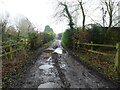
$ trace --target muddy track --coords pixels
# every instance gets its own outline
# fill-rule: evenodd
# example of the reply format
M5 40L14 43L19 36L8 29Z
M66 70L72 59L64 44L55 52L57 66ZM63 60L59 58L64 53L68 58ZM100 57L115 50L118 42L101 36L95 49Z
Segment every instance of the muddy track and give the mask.
M58 54L56 53L52 53L53 58L52 56L54 62L54 66L55 66L57 70L62 83L64 87L62 88L70 88L70 83L67 79L64 73L60 67L60 63L58 62L60 62L59 58L60 58Z
M119 88L120 86L119 87L120 83L115 81L111 79L108 78L110 77L108 77L102 73L101 73L96 69L85 63L81 61L79 57L75 56L73 52L67 48L65 46L64 48L67 52L68 50L69 55L73 57L71 58L74 58L77 62L81 63L84 67L90 70L90 74L91 73L100 77L104 79L102 80L104 80L114 85L114 86Z
M28 59L28 62L23 66L25 67L23 67L19 70L17 71L20 72L22 75L20 77L9 85L8 88L20 88L24 83L24 81L26 77L25 77L29 72L30 70L34 65L37 60L38 56L39 58L42 53L42 51L49 47L50 46L44 46L39 48L38 48L31 57L29 61Z
M95 73L91 73L94 72L88 68L87 68L77 60L70 55L61 45L61 41L57 40L47 48L41 51L41 49L39 50L38 51L36 58L35 60L34 58L34 63L31 64L33 65L30 65L26 72L23 76L24 77L19 78L15 83L10 86L13 88L63 88L67 89L72 88L108 88L113 88L117 87L115 86L111 83L105 80L101 77Z

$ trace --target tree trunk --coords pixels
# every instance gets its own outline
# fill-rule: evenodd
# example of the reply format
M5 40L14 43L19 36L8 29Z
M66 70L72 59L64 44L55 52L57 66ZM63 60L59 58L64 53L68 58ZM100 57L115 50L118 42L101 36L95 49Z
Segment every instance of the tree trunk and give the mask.
M73 29L73 25L74 25L72 18L72 15L71 17L70 13L68 9L68 7L65 3L64 5L65 9L67 16L68 14L69 24L70 28Z
M82 11L83 19L83 23L82 21L83 27L83 33L85 29L85 15L84 10L82 4L82 0L81 2L78 0L79 3Z
M112 14L110 14L109 17L109 25L108 30L110 30L112 25Z

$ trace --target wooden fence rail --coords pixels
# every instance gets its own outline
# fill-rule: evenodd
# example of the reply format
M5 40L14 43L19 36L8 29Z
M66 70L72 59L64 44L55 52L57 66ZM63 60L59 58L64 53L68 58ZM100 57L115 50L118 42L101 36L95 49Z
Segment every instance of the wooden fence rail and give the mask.
M115 65L115 69L118 70L120 70L120 42L115 45L111 45L97 44L93 44L92 42L90 43L86 43L74 42L78 45L81 45L79 44L91 46L91 49L90 50L84 49L90 52L104 55L111 56L115 56L115 61L114 59L115 63L114 61ZM110 54L97 51L93 50L93 46L107 47L116 48L116 55L114 54Z
M102 46L107 47L111 47L115 48L117 46L113 45L109 45L101 44L96 44L88 43L84 43L76 42L77 44L81 44L93 46Z
M22 47L20 47L14 50L13 51L13 46L22 45L28 44L27 43L25 40L24 42L20 42L13 44L12 44L1 46L0 47L1 50L5 48L9 48L9 52L1 53L0 56L1 57L8 55L10 55L10 58L12 61L13 57L13 53L18 51L24 48Z

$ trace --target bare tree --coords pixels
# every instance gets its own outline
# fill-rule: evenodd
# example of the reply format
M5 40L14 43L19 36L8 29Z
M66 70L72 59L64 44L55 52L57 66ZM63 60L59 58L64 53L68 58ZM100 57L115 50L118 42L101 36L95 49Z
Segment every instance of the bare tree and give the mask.
M24 18L20 19L20 22L19 20L17 27L16 25L17 28L20 33L20 34L24 35L28 35L28 32L34 32L34 28L32 23L27 19L29 18L23 17Z
M81 0L82 1L77 0L80 6L82 12L83 20L82 25L83 23L83 32L85 29L85 14L83 6L83 1Z
M102 6L102 10L101 8L102 12L102 15L103 27L105 27L105 21L106 23L105 19L107 11L106 12Z
M113 25L113 21L114 21L116 17L114 19L114 16L118 11L119 10L117 4L118 3L112 0L101 0L102 4L103 5L105 10L107 11L105 12L108 12L109 17L109 21L108 30L112 29L110 28L118 24L119 23L120 23L120 18L118 21L118 23L117 23Z
M58 1L58 7L56 8L60 9L56 12L55 16L60 17L58 18L64 17L68 19L69 21L69 25L71 29L75 28L72 26L74 25L73 20L72 14L70 13L68 5L66 2L62 2Z

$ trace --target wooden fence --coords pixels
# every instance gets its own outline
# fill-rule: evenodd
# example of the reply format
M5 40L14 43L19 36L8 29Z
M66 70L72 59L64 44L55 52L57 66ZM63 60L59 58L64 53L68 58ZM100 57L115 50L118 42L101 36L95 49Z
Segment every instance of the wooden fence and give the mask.
M27 41L23 41L25 42L19 42L12 44L1 46L0 45L1 54L0 52L0 57L7 56L5 55L10 55L10 58L12 61L13 57L13 53L21 50L24 48L24 45L27 45ZM8 51L5 51L5 48L8 48ZM15 47L17 48L14 48Z
M77 45L77 47L80 47L78 45L81 45L79 44L84 45L91 46L91 49L87 50L89 49L85 49L90 52L104 55L111 56L115 56L115 61L114 59L115 63L114 61L115 65L115 69L118 70L120 70L120 42L115 45L111 45L97 44L93 44L93 42L89 43L85 43L75 42ZM97 51L93 50L93 46L105 47L116 48L116 54L110 54Z

